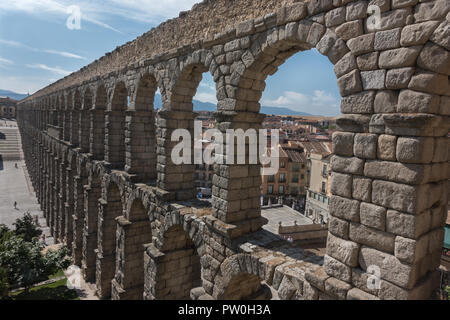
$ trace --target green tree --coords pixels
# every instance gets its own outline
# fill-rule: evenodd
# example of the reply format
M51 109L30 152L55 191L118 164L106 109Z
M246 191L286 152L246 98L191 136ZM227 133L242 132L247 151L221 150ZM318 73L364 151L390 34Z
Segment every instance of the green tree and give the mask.
M15 228L14 233L15 235L23 237L24 241L30 242L37 238L42 234L42 230L38 228L34 222L34 220L30 213L26 212L28 213L25 213L23 218L18 218L14 224Z
M70 254L71 254L70 250L65 246L64 246L59 249L54 251L53 250L49 250L45 256L46 260L46 262L49 266L49 268L56 268L55 272L61 269L67 269L71 264Z
M47 280L49 276L61 269L67 268L70 263L68 256L68 250L65 246L56 251L48 251L45 257L42 253L44 246L37 241L27 242L24 238L18 236L14 236L0 244L0 266L6 271L8 282L11 287L24 287L27 293L31 286L39 282Z
M9 238L11 234L11 232L7 226L3 224L0 224L0 244L1 244L7 236Z
M3 299L7 298L9 295L9 285L6 271L5 269L0 267L0 300Z

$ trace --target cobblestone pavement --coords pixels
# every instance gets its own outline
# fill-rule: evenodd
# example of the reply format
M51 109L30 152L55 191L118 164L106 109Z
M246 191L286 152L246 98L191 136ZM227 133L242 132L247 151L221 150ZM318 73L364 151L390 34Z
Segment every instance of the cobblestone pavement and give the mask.
M39 217L38 221L46 237L46 243L50 245L53 244L53 239L50 235L49 229L46 225L46 221L36 199L35 193L30 180L28 174L24 161L8 161L0 163L0 224L4 224L11 228L16 219L22 217L26 211L30 212L33 216L37 215ZM16 200L17 204L17 208L15 210L13 205ZM14 167L17 162L18 168Z

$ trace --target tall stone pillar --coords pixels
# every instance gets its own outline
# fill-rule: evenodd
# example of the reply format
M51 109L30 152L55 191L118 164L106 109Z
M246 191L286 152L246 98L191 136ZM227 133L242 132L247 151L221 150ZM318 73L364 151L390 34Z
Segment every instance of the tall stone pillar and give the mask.
M142 300L144 292L144 244L148 244L152 241L151 234L148 230L150 222L146 220L130 222L125 217L121 216L116 218L117 224L117 243L116 264L117 262L115 278L112 281L112 300Z
M73 238L74 230L73 232L74 222L74 209L75 205L74 196L74 189L75 185L74 174L73 169L68 165L66 169L66 173L65 177L66 177L65 183L66 189L66 196L64 205L65 207L64 209L66 225L65 226L65 233L66 245L71 251L73 247Z
M54 184L53 197L54 201L53 205L54 215L54 237L57 242L62 242L62 238L60 234L61 223L62 215L60 209L60 195L59 193L61 188L59 172L60 168L60 163L58 158L54 156L53 161L54 178L53 176Z
M67 163L64 158L63 158L59 166L59 185L60 187L58 191L59 201L59 213L60 217L59 224L60 224L59 229L59 237L63 243L67 244L66 224L70 221L66 219L66 191L67 193L66 176L67 172L66 167Z
M107 111L105 119L105 160L110 163L112 167L117 168L123 168L125 164L125 111Z
M159 123L157 127L157 143L158 147L157 180L158 187L173 194L173 197L178 200L192 199L195 197L194 178L195 169L194 162L193 142L194 132L194 122L195 114L192 112L170 111L160 111L160 116ZM190 147L191 151L190 162L176 165L171 158L173 148L181 142L177 141L171 142L172 132L180 128L185 129L189 131L191 139Z
M140 181L154 179L156 179L156 149L155 138L154 119L153 112L149 111L141 111L131 110L126 112L126 127L125 136L126 162L125 169L128 173L137 175Z
M79 146L79 137L80 117L80 111L78 110L72 110L70 113L71 128L70 133L70 143L75 147Z
M71 128L70 119L70 111L66 110L64 110L63 112L62 110L63 116L63 128L62 126L63 134L63 140L69 142L70 140L70 132Z
M117 224L115 220L109 216L115 214L112 212L108 212L108 208L113 209L113 207L121 212L121 201L110 203L101 198L98 201L99 214L98 227L98 239L96 273L96 279L97 295L102 298L107 298L111 297L111 282L114 277L116 270L116 241L111 241L111 239L115 239Z
M333 134L333 147L335 155L331 160L332 176L331 190L332 194L329 203L329 231L324 266L326 272L342 289L354 287L383 299L429 299L439 283L439 267L444 233L443 226L447 211L448 179L448 137L448 124L439 116L416 114L384 114L384 126L373 120L367 128L348 120L364 116L343 115L337 121L340 132Z
M85 186L85 211L83 237L83 249L82 268L86 281L91 282L95 282L96 270L96 251L98 242L97 238L98 226L98 199L101 198L101 186L97 185L93 185L89 186Z
M83 179L79 176L74 176L74 202L73 227L73 233L72 256L75 265L81 266L82 257L83 239L84 220L85 212L85 206L88 206L85 202L84 191L85 193Z
M89 153L90 151L90 144L89 140L90 132L90 117L89 110L83 110L79 111L79 139L80 151L83 153Z
M90 147L90 152L93 156L93 160L104 160L105 154L105 114L104 110L100 109L89 109L90 117L90 133L89 137Z

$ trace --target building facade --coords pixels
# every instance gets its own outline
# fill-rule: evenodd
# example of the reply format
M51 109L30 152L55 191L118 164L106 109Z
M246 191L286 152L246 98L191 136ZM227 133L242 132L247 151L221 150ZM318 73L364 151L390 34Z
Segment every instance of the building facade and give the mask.
M331 151L331 147L329 143L314 142L304 143L308 149L307 153L308 183L306 201L305 215L311 218L316 223L327 223L329 212L329 199L331 195L330 190L331 166L330 167Z
M8 97L0 97L0 118L12 119L16 118L16 109L17 101Z

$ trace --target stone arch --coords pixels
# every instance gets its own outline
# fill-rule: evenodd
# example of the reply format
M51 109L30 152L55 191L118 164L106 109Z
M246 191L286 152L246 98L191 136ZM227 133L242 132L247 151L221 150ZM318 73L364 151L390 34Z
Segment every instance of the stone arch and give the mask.
M126 135L127 137L125 147L127 155L125 169L128 173L137 175L139 180L151 180L156 179L156 145L155 128L154 105L154 97L158 86L155 77L149 73L145 73L138 80L133 101L131 108L127 111L126 124Z
M150 289L151 296L155 299L176 300L185 300L190 299L190 294L191 290L202 286L200 257L195 244L189 235L184 229L182 224L174 224L163 228L161 243L160 254L152 257L147 270L148 276L155 275L153 280L151 278L152 285ZM152 252L148 250L147 253Z
M61 136L62 138L62 134L64 119L64 112L65 106L64 97L65 96L60 93L58 93L57 96L58 101L57 114L57 118L58 124L56 125L60 128L61 132Z
M158 83L155 76L150 72L146 72L141 76L140 76L136 84L135 96L133 100L133 105L132 109L139 111L154 111L154 97L156 92L158 88Z
M80 157L79 159L79 177L83 192L78 195L82 197L84 206L84 219L77 221L79 227L82 231L80 235L82 242L82 269L86 279L89 282L95 283L96 279L96 255L98 240L97 242L99 211L99 200L102 194L102 177L90 168L85 161L85 159Z
M299 23L291 23L273 28L258 35L257 39L253 41L251 47L242 54L242 61L236 62L235 70L231 76L231 85L236 87L235 94L228 95L228 99L236 99L234 111L259 112L260 108L259 101L266 86L265 81L268 76L275 74L283 63L296 53L314 48L327 57L335 65L334 72L338 78L357 69L355 56L346 45L345 41L332 30L319 23L314 22L308 19L304 19ZM349 89L353 94L362 91L361 85L354 88ZM344 96L348 94L346 90L341 89L341 95Z
M95 92L93 108L90 112L90 152L95 160L103 160L105 155L105 111L107 108L107 92L104 84L101 83L97 85Z
M105 160L115 167L122 168L125 163L125 112L128 106L128 91L124 82L120 81L115 84L112 94L105 120L106 121L105 132Z
M63 124L63 137L64 141L70 141L71 125L71 116L72 102L73 96L70 90L66 90L64 97L65 103L64 113Z
M123 215L123 209L122 192L118 184L112 181L109 181L104 190L104 198L99 200L98 242L96 278L97 294L99 297L106 298L111 296L111 282L114 277L116 269L116 242L117 244L116 233L117 227L116 218Z
M74 242L76 230L76 222L78 217L84 219L84 204L81 208L79 202L75 198L75 193L78 187L78 183L76 179L77 175L77 170L76 163L75 154L69 150L67 153L67 161L66 188L67 186L66 194L65 217L66 224L65 225L65 234L66 242L72 250L72 257L75 265L81 266L81 254L75 255Z
M236 254L225 259L220 266L220 275L215 279L213 291L213 297L218 300L267 300L272 297L270 290L266 284L262 284L262 280L260 275L253 265L258 265L257 258L247 254Z
M112 283L112 299L127 299L142 300L144 291L144 256L145 246L152 242L152 235L151 224L148 218L147 211L141 199L135 196L131 195L128 204L127 215L116 218L117 224L117 236L116 273Z
M205 64L206 50L192 53L192 56L184 57L184 60L178 73L172 81L172 88L163 97L163 107L159 114L161 121L158 123L157 134L163 135L164 141L164 146L158 146L157 151L158 157L164 158L164 165L158 166L158 186L167 191L173 192L178 200L183 200L195 198L194 173L195 173L194 160L194 121L195 117L192 100L195 95L204 72L208 72L209 68ZM173 148L175 145L171 140L172 133L179 128L187 129L190 133L191 159L190 164L183 163L179 165L174 164L171 156Z
M58 125L58 118L59 102L59 98L57 94L54 94L52 98L53 102L52 104L51 121L51 125L55 127L59 126Z
M75 147L79 147L78 146L80 142L79 140L81 119L80 119L82 104L82 98L81 93L79 88L74 89L72 105L71 114L71 127L70 140L71 144Z
M200 56L205 56L205 53L202 55L198 52L194 52L191 56L185 57L183 62L180 62L181 67L177 69L177 73L172 82L172 86L169 92L167 92L167 96L163 97L163 111L170 111L193 112L193 105L192 100L195 95L202 78L203 73L210 72L214 76L209 67L205 63L201 61Z
M90 128L90 111L93 106L93 94L91 88L87 87L84 91L83 95L83 99L82 107L80 111L80 116L79 139L80 147L82 153L88 153L90 150L89 136Z

